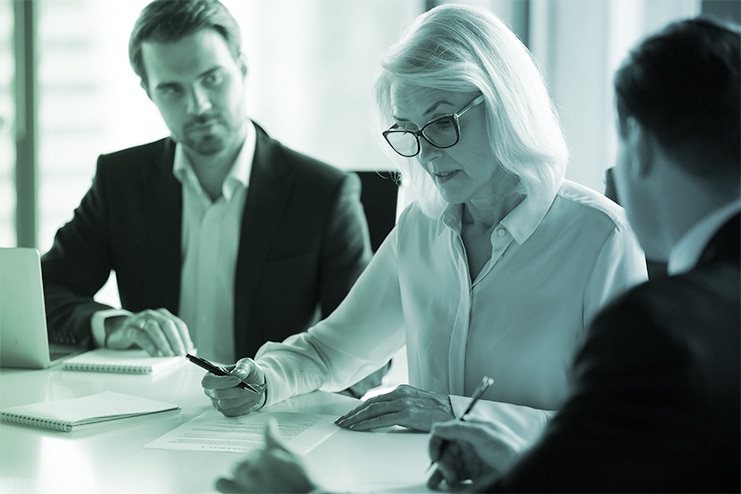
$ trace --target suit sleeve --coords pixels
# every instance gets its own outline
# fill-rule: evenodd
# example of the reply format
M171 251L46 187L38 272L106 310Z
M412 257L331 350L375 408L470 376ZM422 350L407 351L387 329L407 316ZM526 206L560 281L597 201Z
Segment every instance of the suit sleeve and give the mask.
M360 200L360 179L354 174L349 174L339 183L334 204L326 225L322 241L321 260L320 295L322 318L326 318L342 301L370 260L371 256L370 242L367 224Z
M100 174L100 165L90 188L75 211L72 220L57 231L51 249L41 257L46 313L51 342L93 347L91 331L91 318L93 313L110 307L94 301L93 297L108 279L111 271L111 252L109 239L106 206Z
M587 342L576 359L574 369L574 392L546 429L540 441L497 482L484 488L488 492L581 492L652 490L641 470L656 466L656 459L663 457L673 441L664 436L668 418L676 414L677 396L682 396L687 371L685 353L661 331L652 327L651 318L638 304L624 304L618 310L605 311L596 319Z

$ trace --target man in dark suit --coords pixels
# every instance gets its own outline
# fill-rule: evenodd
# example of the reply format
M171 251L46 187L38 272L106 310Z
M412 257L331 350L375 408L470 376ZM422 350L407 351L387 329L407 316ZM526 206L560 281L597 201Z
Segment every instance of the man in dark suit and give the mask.
M668 273L632 289L605 307L596 317L573 367L573 391L537 443L528 448L507 426L498 423L451 421L433 425L429 453L439 466L427 485L486 492L651 492L740 492L740 433L741 275L739 268L741 212L741 60L740 27L700 18L677 22L639 44L615 76L620 142L616 181L625 210L648 257L668 262ZM236 466L233 479L218 479L217 488L224 492L302 492L317 488L299 461L268 429L265 447Z
M741 82L740 26L699 18L677 22L641 43L617 72L615 82L620 148L615 174L617 188L630 221L648 258L668 262L668 274L636 287L606 307L593 322L588 340L575 361L573 394L547 428L539 443L519 458L521 452L498 424L444 424L433 431L429 454L437 455L443 440L453 440L453 446L445 449L431 486L437 486L443 475L450 483L473 478L479 491L583 491L740 492L740 453L740 288L741 133L739 129Z
M366 222L359 199L360 185L357 177L284 147L247 117L244 91L247 69L243 59L238 24L218 0L153 1L142 12L133 29L128 47L131 63L148 97L156 104L172 135L166 139L99 157L94 181L71 221L59 230L51 250L42 258L47 314L52 341L120 349L139 346L152 355L179 355L191 350L194 342L201 356L224 363L252 354L267 340L279 341L306 328L335 309L368 262L371 254ZM92 299L114 269L123 310L114 310Z

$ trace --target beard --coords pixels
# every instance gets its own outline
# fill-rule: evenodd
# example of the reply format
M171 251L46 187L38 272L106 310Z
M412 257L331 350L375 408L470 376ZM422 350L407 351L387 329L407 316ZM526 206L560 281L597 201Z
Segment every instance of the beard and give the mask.
M183 141L183 145L200 155L207 156L215 155L220 153L226 149L226 141L223 136L214 133L199 136L197 137L188 137Z
M183 134L181 142L185 147L198 154L204 156L210 156L218 154L227 149L230 143L234 142L240 132L240 127L232 125L223 118L219 116L198 116L186 124L183 129Z

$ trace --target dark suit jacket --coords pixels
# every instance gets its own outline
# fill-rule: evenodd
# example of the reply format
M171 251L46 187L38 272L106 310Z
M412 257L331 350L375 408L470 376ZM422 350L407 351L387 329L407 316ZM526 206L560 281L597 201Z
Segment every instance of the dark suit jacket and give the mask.
M358 178L284 147L257 127L257 138L253 165L242 222L235 280L235 346L238 357L251 355L267 340L279 341L292 334L305 330L321 316L326 316L340 303L369 260L371 255L366 222L359 199L360 187ZM177 315L181 277L182 185L173 177L174 141L166 139L99 157L94 182L69 223L58 231L51 249L42 259L47 316L51 341L91 346L90 318L93 312L106 308L91 299L115 269L122 307L134 312L162 306Z
M484 489L490 491L574 492L579 491L739 492L741 476L739 450L740 442L740 323L739 215L717 233L705 250L699 264L688 273L655 279L633 289L607 307L595 318L585 345L575 361L575 387L573 395L549 425L541 441L497 483Z

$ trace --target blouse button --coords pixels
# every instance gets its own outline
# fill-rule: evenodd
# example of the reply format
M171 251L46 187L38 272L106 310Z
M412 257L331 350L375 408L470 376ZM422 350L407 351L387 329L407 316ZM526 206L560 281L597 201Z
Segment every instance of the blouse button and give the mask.
M501 228L497 230L497 234L499 237L503 237L506 233L504 229Z

